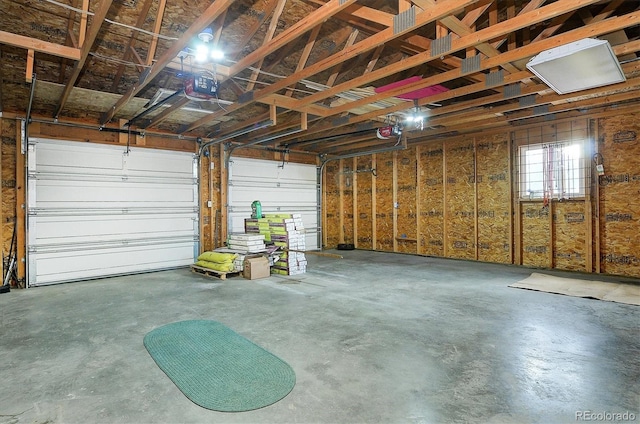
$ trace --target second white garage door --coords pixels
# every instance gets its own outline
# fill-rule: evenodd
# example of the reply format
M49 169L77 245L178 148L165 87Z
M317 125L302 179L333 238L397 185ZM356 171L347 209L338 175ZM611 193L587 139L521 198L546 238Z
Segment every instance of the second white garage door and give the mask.
M285 163L273 161L234 157L229 163L229 187L228 191L229 201L228 215L229 219L229 228L231 233L244 232L244 219L251 217L251 203L256 200L261 202L263 213L301 213L306 235L306 250L318 249L318 196L317 167L313 165L294 163Z

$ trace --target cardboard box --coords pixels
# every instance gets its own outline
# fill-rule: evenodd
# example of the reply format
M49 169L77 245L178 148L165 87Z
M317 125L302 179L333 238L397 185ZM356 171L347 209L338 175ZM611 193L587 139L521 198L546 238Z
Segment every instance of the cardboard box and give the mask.
M269 263L267 258L263 256L259 257L245 259L244 266L243 274L244 278L252 280L261 278L270 277L270 268Z

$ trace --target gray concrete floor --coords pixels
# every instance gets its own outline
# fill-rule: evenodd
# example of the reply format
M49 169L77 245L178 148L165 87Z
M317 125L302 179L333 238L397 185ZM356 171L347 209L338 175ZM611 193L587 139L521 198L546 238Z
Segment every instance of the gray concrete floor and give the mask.
M576 414L630 413L637 423L640 413L640 307L510 288L506 286L529 275L533 270L518 267L360 251L347 251L343 260L309 255L309 269L305 275L248 281L238 277L222 281L196 275L184 269L21 290L0 295L1 326L0 331L0 423L313 423L576 422ZM154 328L177 320L208 319L219 321L288 362L296 372L297 382L291 394L275 404L249 413L221 413L204 409L190 402L155 364L142 345L143 336Z

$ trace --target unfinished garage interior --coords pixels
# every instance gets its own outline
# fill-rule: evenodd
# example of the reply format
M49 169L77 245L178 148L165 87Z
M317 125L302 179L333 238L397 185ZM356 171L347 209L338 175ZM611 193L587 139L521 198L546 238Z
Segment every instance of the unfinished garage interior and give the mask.
M0 104L3 282L0 297L0 423L464 423L639 422L640 407L640 2L629 0L0 0ZM181 322L216 323L288 366L291 387L276 399L255 407L224 410L199 404L151 352L149 335ZM250 222L288 216L298 219L297 242L278 250L296 258L296 270L272 263L263 279L243 278L244 273L196 273L193 265L204 252L229 252L231 236L251 234ZM259 361L250 361L249 382L269 372ZM195 380L217 378L195 368ZM240 383L249 402L258 395Z

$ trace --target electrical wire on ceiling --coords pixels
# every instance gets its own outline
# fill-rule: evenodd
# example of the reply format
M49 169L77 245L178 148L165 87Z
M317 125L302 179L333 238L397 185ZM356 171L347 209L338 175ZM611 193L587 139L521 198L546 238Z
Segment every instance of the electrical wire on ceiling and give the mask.
M134 66L137 67L149 68L153 65L146 65L132 62L123 60L122 59L114 58L92 52L89 52L89 56L90 55L96 58L124 65Z
M104 21L117 26L121 26L132 30L163 39L165 40L174 41L178 40L180 38L166 36L158 33L154 33L143 29L118 22L108 19L104 19ZM54 0L44 0L47 2L83 15L93 16L96 15L92 12L86 11L58 2Z

